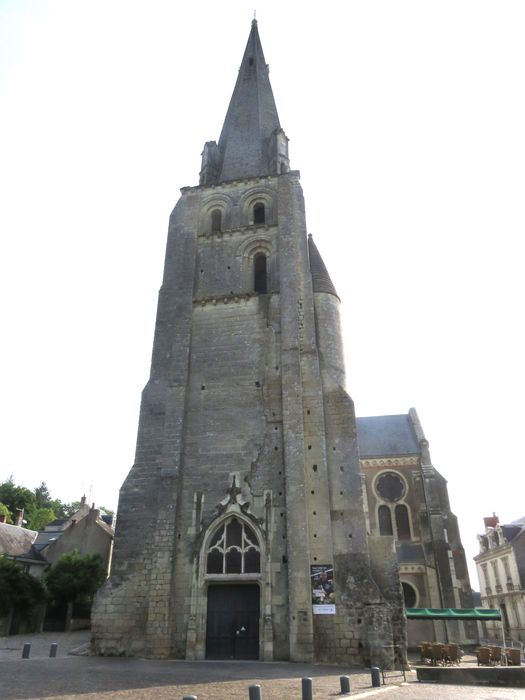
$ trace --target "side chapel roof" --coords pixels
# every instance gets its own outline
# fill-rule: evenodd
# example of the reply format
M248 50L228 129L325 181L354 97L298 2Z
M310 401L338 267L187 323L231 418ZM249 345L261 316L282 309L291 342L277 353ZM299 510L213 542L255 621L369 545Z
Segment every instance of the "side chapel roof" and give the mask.
M360 457L365 458L407 455L417 455L421 452L418 442L409 414L378 416L357 418L357 434Z

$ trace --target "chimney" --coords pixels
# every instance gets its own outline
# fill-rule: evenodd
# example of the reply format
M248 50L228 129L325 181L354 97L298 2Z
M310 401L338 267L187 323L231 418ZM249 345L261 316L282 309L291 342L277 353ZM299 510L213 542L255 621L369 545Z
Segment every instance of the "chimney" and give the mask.
M81 497L80 504L81 507L85 505L86 503L86 496L84 495Z
M493 512L493 516L487 517L484 518L484 522L485 528L489 528L489 527L493 528L497 526L499 524L499 520L498 516L494 513Z
M7 523L7 515L5 514L0 514L0 523Z
M15 518L15 526L20 527L22 527L23 523L24 509L16 509Z

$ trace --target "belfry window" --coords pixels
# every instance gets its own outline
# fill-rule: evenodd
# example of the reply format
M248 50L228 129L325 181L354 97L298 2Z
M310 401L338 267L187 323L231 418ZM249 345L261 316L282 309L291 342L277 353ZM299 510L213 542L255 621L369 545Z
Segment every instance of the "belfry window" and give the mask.
M378 510L378 514L379 526L380 535L387 535L392 536L393 532L392 521L390 507L383 505L381 505Z
M211 232L214 233L222 231L222 213L220 209L216 209L211 212Z
M260 573L260 549L256 535L252 528L242 521L234 517L219 528L212 538L208 547L206 571L209 574L247 574Z
M258 253L254 259L254 292L262 294L266 294L268 290L267 273L267 259L265 253Z
M266 219L265 214L265 205L262 203L256 203L253 208L253 220L254 224L264 224Z

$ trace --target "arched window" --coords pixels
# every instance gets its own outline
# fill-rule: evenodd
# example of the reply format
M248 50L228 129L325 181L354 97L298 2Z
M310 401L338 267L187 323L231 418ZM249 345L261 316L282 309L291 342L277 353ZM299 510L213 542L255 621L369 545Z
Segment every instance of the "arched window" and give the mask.
M253 218L254 224L265 224L265 207L264 203L256 203L253 208Z
M219 232L222 230L222 213L220 209L214 209L211 213L211 229L212 233Z
M267 277L267 259L265 253L259 253L255 255L254 262L254 291L261 294L266 294L268 290Z
M208 548L206 570L208 574L235 574L260 573L260 549L257 538L253 529L243 522L234 517L219 528L212 538Z
M379 507L378 512L379 527L380 535L393 535L392 521L390 509L388 506L383 505Z
M376 492L385 500L393 502L399 500L404 495L405 487L403 482L399 475L393 472L385 472L379 476L376 482Z
M404 505L396 505L395 510L396 527L397 533L397 538L401 540L407 540L411 539L410 525L408 511L407 507Z
M416 591L413 586L405 582L402 582L402 586L405 608L411 608L415 607L417 599L417 595Z

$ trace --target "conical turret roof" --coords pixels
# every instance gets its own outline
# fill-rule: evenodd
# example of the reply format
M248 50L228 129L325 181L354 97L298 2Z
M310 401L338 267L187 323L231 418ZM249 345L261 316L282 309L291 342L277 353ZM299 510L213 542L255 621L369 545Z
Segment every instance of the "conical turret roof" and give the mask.
M332 294L339 298L323 260L314 242L311 233L308 236L308 248L310 267L312 279L313 293L322 292Z
M268 70L259 36L256 20L254 18L237 79L219 140L220 164L218 180L228 180L270 174L269 147L272 134L280 129L280 125L274 98L268 75Z

